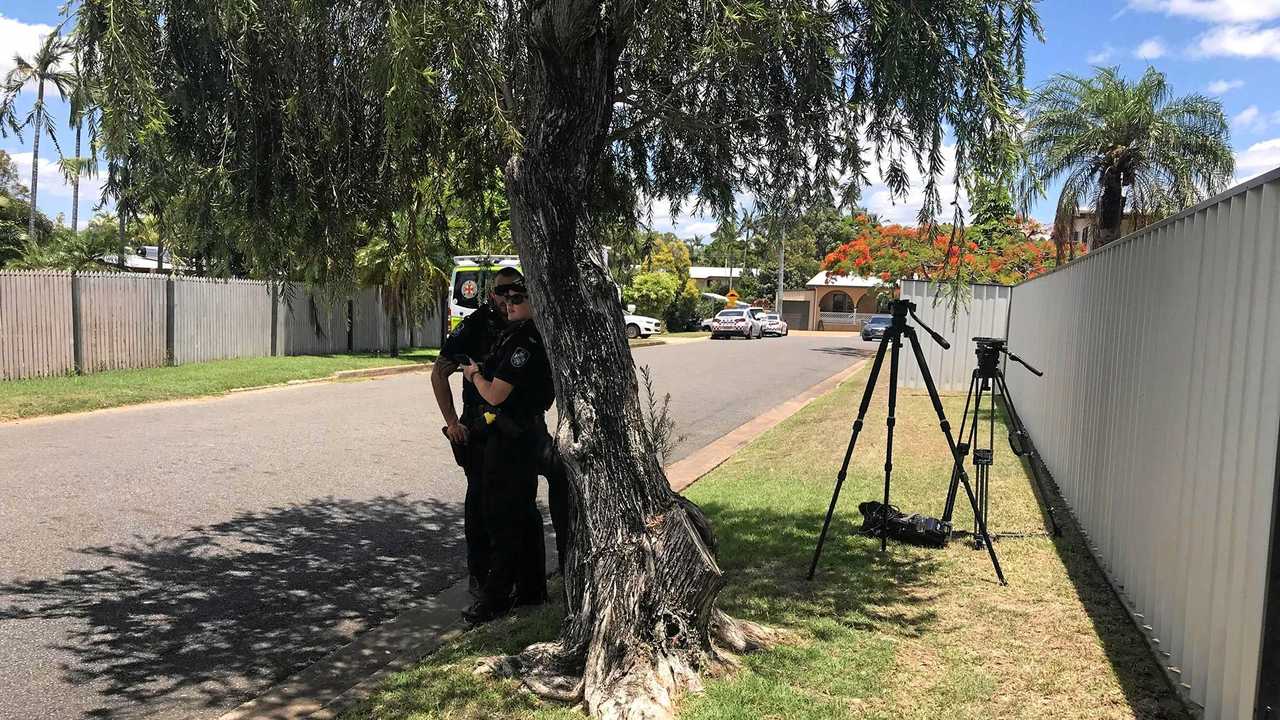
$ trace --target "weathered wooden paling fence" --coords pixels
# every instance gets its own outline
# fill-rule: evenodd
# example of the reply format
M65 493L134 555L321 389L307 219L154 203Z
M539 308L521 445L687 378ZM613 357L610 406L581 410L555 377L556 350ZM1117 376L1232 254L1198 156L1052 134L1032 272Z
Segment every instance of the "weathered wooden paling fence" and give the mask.
M87 373L111 369L153 367L230 358L353 352L388 352L391 347L391 319L378 288L365 288L349 295L337 295L295 284L282 285L274 304L270 285L265 282L108 273L14 272L0 271L0 380L70 374L78 369ZM423 313L421 317L404 318L399 325L398 347L434 347L441 343L441 318Z

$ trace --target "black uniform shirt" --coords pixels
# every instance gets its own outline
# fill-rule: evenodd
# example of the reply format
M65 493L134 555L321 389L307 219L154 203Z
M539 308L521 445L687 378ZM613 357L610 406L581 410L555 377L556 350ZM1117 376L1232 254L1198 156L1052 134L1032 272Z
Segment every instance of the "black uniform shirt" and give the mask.
M497 379L510 383L513 387L509 396L499 407L517 417L527 417L541 415L554 403L554 387L547 355L541 338L533 322L527 319L510 325L499 344L482 369L484 376L491 381Z
M485 363L500 340L505 326L505 319L488 303L484 303L476 310L466 317L446 339L441 349L441 355L450 360L454 360L457 356L465 354L481 366ZM478 408L484 401L471 381L464 379L463 386L463 399L464 413L470 408Z

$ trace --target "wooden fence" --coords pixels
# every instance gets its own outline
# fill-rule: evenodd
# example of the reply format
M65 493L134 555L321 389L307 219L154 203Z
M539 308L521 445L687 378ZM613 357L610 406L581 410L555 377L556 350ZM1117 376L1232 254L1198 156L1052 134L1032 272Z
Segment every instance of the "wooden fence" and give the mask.
M242 357L258 357L271 355L271 293L266 283L240 280L216 280L193 278L178 278L173 281L173 359L176 364Z
M67 374L75 370L73 342L71 276L64 273L42 272L25 272L21 273L0 271L0 379Z
M296 284L283 285L275 301L267 282L110 273L0 272L0 380L96 372L113 369L154 367L231 358L357 352L388 352L391 347L391 322L379 288L364 288L350 294L328 292ZM401 319L398 347L434 347L442 341L441 317L425 314Z

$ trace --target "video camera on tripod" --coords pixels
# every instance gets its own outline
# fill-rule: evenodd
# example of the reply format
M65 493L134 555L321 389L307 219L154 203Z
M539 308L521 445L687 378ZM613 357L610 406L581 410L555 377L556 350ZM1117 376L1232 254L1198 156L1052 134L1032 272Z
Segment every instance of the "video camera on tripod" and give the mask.
M1040 378L1044 373L1008 350L1006 338L974 337L977 366L973 371L960 427L957 464L952 474L942 521L950 524L959 486L959 474L964 458L972 450L975 469L975 487L981 519L975 517L974 541L976 548L990 542L984 533L978 533L978 526L989 527L989 490L990 468L994 461L994 426L997 413L996 399L997 391L1005 409L1010 449L1016 457L1027 456L1035 484L1041 497L1054 535L1061 535L1042 475L1044 465L1016 408L1009 391L1001 365L1002 358L1012 359ZM985 443L980 443L979 422L984 394L988 396L991 405Z
M1044 374L1008 350L1005 338L975 337L978 365L973 372L960 431L954 438L915 330L907 321L908 316L946 350L951 346L915 314L915 303L901 298L891 302L892 322L879 343L815 551L808 576L812 580L848 469L887 352L890 356L890 365L885 472L883 501L863 503L860 508L864 516L863 532L879 538L884 551L888 537L937 548L945 545L951 534L955 498L962 486L975 517L975 546L986 549L1000 584L1007 584L988 532L989 477L994 458L992 443L996 411L994 391L998 389L1007 411L1010 447L1016 456L1030 455L1032 471L1055 535L1061 534L1041 476L1043 465L1013 404L1000 366L1003 356L1021 364L1038 377ZM904 337L908 340L954 462L943 517L937 520L919 515L905 515L889 504L900 348ZM979 417L984 393L990 397L991 407L985 446L974 450L976 492L966 471L964 459L978 443Z
M829 506L813 557L808 578L813 578L848 469L887 351L890 356L890 365L885 472L883 499L878 508L880 515L877 524L873 515L868 518L881 542L881 551L885 549L889 535L909 540L914 522L905 528L898 522L890 502L890 491L900 352L903 337L908 340L949 448L955 460L953 478L964 487L978 522L980 535L987 540L986 527L979 509L978 502L963 466L962 459L914 327L907 323L908 316L931 336L933 340L947 350L951 345L939 334L930 328L917 316L915 302L898 298L890 303L891 323L881 340L867 382ZM989 540L985 544L1000 584L1006 584L998 559ZM942 523L932 526L945 537L950 533L950 517L944 517Z

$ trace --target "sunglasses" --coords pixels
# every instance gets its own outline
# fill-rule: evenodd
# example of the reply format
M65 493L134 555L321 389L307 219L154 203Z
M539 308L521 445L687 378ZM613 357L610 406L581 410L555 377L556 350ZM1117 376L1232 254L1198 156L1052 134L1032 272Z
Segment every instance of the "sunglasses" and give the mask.
M511 292L506 295L508 305L520 305L526 302L528 297L526 294L518 292Z

